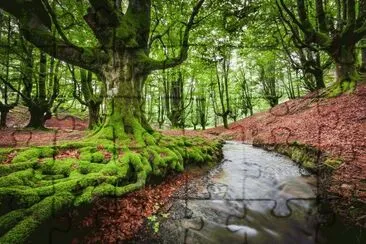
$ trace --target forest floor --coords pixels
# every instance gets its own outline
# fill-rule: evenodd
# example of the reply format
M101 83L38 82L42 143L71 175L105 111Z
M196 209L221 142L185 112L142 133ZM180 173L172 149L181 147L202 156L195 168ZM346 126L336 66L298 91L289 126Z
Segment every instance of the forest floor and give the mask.
M339 159L343 162L332 174L329 191L342 197L347 204L353 196L366 203L366 84L360 84L353 94L344 94L335 98L323 98L317 99L317 93L312 93L302 98L287 101L265 112L258 113L253 116L231 123L228 130L222 127L213 128L203 131L177 130L163 131L164 134L174 135L201 136L211 139L219 138L227 140L237 140L249 143L256 141L275 144L297 142L315 147ZM159 208L169 201L170 197L175 191L183 186L187 177L198 177L202 172L194 174L190 172L176 175L170 177L158 185L150 186L125 196L115 201L106 201L102 199L92 206L91 210L74 225L84 230L93 229L85 239L92 241L115 241L132 237L142 225L147 216L157 212ZM0 147L21 147L35 145L43 145L56 144L61 141L79 139L86 135L87 121L65 116L48 120L46 125L50 130L38 131L16 128L26 124L24 117L11 113L7 125L11 127L0 131ZM74 239L73 244L86 241ZM98 220L94 217L98 213ZM95 227L95 221L99 223Z

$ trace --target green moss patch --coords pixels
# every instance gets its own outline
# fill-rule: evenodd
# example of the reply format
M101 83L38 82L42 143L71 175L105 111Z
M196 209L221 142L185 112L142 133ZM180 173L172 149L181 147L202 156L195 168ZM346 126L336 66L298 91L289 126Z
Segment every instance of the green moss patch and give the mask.
M217 163L221 156L221 143L217 141L211 142L201 138L168 137L157 134L143 134L138 140L134 148L125 147L127 144L121 141L117 143L107 139L88 139L82 142L67 143L56 147L34 147L26 149L19 149L9 163L0 165L0 243L24 243L27 239L43 222L64 209L91 203L95 197L113 196L118 197L141 188L153 177L163 177L170 173L183 171L186 165L199 165ZM74 149L78 151L77 158L61 154L69 149ZM0 154L4 158L14 150L11 149L1 149Z

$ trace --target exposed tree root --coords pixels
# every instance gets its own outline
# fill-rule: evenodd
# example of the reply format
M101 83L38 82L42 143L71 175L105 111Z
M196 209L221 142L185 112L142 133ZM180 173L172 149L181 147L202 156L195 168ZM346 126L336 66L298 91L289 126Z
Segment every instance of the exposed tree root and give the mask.
M35 147L27 149L18 149L15 156L6 164L0 164L0 243L24 243L34 230L39 227L41 223L65 209L91 203L95 197L108 196L120 196L143 187L150 177L162 177L172 172L181 172L186 164L216 163L221 155L221 142L209 142L201 138L169 137L157 133L149 136L142 135L138 140L112 140L103 131L105 137L95 136L80 142L68 143L58 146ZM0 160L4 159L11 153L17 150L5 149L0 152ZM64 152L75 151L71 155ZM100 135L99 131L96 135Z

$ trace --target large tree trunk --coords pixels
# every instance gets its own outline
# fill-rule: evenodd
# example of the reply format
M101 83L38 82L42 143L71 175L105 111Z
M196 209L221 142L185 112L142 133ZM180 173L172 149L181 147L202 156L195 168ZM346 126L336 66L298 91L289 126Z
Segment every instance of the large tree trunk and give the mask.
M138 144L141 145L151 144L153 139L150 134L153 132L152 128L148 124L143 112L142 90L148 74L141 72L142 68L133 61L138 61L138 57L130 56L126 53L123 59L115 58L113 63L104 67L101 79L104 79L107 85L107 89L108 103L110 107L108 111L110 111L101 130L97 134L98 137L114 140L123 139L130 137L136 139Z
M347 46L342 46L333 54L336 65L336 74L337 82L343 83L344 82L348 82L355 81L357 78L356 64L355 50L355 46L353 45L349 45Z

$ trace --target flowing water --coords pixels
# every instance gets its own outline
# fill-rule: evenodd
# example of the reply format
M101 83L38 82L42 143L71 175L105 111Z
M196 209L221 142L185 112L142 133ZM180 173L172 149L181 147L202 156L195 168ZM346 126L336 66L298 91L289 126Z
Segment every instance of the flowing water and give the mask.
M163 242L168 243L365 243L365 233L357 229L344 226L332 212L317 198L317 183L316 178L287 158L278 154L236 142L227 142L224 146L224 162L214 170L202 181L190 183L185 191L181 193L168 212L169 216L167 220L162 222L160 226Z

